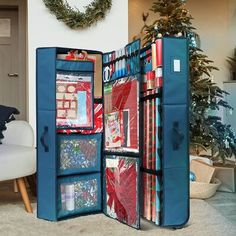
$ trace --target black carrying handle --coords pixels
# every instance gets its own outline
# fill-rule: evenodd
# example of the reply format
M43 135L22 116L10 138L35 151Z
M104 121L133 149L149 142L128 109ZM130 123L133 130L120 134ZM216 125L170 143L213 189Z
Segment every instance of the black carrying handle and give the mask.
M40 138L40 141L43 147L44 147L44 151L47 152L49 152L49 147L45 142L45 137L48 132L48 126L44 126L44 130Z
M172 140L172 144L173 150L177 150L181 147L180 146L184 139L184 135L181 131L179 127L179 122L175 121L174 123L173 121L172 133L172 137L171 135Z

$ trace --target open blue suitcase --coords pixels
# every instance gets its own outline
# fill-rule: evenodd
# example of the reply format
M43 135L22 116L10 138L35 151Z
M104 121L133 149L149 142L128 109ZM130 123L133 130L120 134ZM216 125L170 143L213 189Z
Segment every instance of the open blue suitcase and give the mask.
M158 220L150 221L162 226L177 228L186 224L189 217L189 153L188 134L189 130L188 109L189 84L188 43L185 38L169 38L162 38L162 87L158 93L144 97L141 91L141 87L144 79L144 74L151 70L151 45L140 50L140 41L135 41L125 47L128 53L118 55L127 67L129 63L129 70L113 71L112 63L116 66L117 60L111 60L114 52L104 53L91 50L85 50L91 58L96 58L96 66L92 60L81 61L60 59L64 55L71 50L83 51L80 49L61 48L55 47L37 49L37 183L38 192L37 217L46 220L55 221L78 215L91 214L102 212L108 216L137 229L141 228L140 219L144 214L143 203L145 187L142 180L145 173L159 180L159 206L160 210ZM159 140L158 154L161 160L159 169L143 167L143 162L145 139L143 130L145 107L143 102L158 99L159 103L155 103L155 109L159 109L162 129L158 130ZM103 103L103 116L104 132L96 132L84 135L83 131L93 130L95 126L93 118L95 116L93 106L97 103ZM62 106L60 102L61 91L65 90L69 92L63 92L63 99L72 99L70 92L76 89L76 98L75 103L66 100L66 107L58 111L58 106ZM66 111L72 118L75 113L81 115L81 120L66 120L62 117ZM58 129L76 129L82 131L71 134L66 133L58 133ZM91 110L89 114L83 109L84 105ZM86 102L79 106L79 102L83 102L86 96ZM90 86L87 94L85 87ZM117 133L121 134L126 138L121 138ZM87 114L85 118L80 114ZM100 100L94 97L103 97ZM72 106L77 108L69 110ZM73 83L75 88L70 87Z

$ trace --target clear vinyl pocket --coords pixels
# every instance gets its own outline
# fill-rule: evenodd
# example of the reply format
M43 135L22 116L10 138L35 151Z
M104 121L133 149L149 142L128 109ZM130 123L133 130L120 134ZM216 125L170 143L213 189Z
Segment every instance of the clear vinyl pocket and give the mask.
M57 60L56 69L57 67L56 78L56 104L57 116L56 121L57 128L61 128L92 129L94 124L93 119L94 112L93 108L94 86L94 79L93 62L73 61Z
M139 153L139 80L137 75L132 77L127 77L115 80L104 84L104 143L105 151L110 152L116 152L125 153L130 152Z
M83 135L77 134L64 135L62 134L58 135L58 174L61 175L75 174L89 172L100 172L101 154L101 148L102 134L98 133L98 134Z
M139 198L139 159L137 158L126 156L106 155L104 159L103 194L103 210L106 215L123 223L135 228L140 228L140 221Z
M59 178L58 183L58 191L57 210L58 218L62 218L78 214L83 214L97 212L101 211L101 184L100 173L95 173L97 174L92 174L77 176Z

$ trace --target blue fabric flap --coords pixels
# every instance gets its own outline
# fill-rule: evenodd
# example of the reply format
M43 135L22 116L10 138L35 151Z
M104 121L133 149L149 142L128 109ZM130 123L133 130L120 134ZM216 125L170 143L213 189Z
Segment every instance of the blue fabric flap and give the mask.
M94 70L94 63L90 61L75 61L61 60L57 60L56 63L56 68L57 70L70 71L87 72L93 72Z
M185 167L186 169L188 165L189 153L188 155L189 150L188 148L189 136L188 125L189 127L188 120L188 109L187 105L164 105L163 108L163 164L164 168Z
M189 174L187 168L174 168L170 169L163 169L163 191L162 214L162 226L181 226L187 223L189 216Z

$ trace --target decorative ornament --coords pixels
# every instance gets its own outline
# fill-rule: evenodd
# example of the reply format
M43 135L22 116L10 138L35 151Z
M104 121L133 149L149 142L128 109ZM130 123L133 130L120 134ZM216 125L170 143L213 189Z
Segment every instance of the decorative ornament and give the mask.
M199 35L193 32L189 32L188 34L187 32L187 37L188 37L190 42L190 46L194 48L198 47L199 49L200 45L200 40Z
M211 91L209 86L208 88L208 102L207 100L208 104L211 104Z
M227 139L225 141L225 147L228 148L229 148L229 143Z
M182 37L183 35L180 31L177 35L177 37Z
M111 8L112 4L112 0L95 0L85 7L85 13L81 12L77 9L72 8L68 3L66 0L43 0L45 6L49 9L51 13L55 15L58 20L63 22L68 26L73 29L80 28L85 28L89 27L98 21L105 18L106 14Z
M190 171L190 176L189 174L190 181L196 181L196 176L194 172Z

